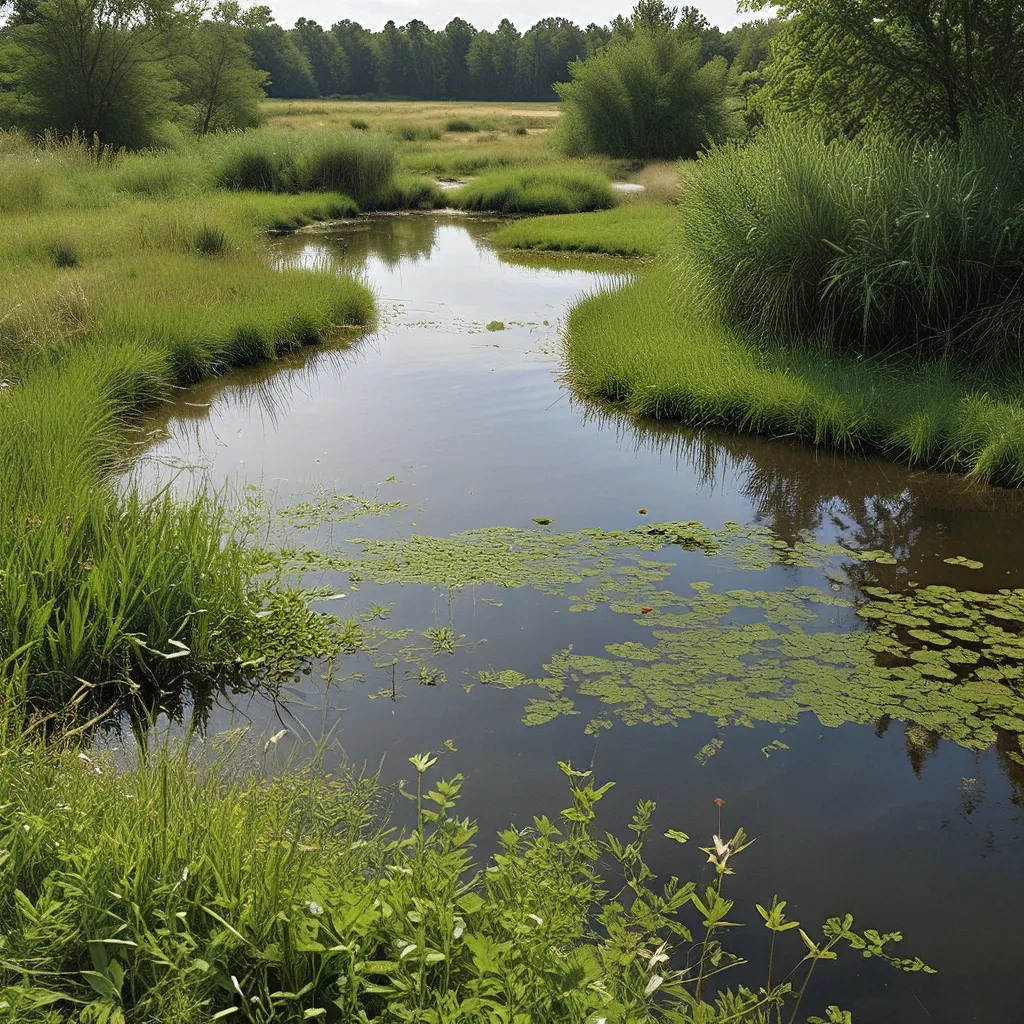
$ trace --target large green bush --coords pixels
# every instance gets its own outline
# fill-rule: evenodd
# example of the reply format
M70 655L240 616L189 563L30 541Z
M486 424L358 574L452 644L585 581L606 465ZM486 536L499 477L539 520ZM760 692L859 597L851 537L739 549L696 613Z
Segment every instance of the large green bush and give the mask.
M919 357L1017 358L1024 340L1024 132L1012 124L991 124L955 142L916 143L887 137L826 142L812 132L796 131L766 135L747 148L726 147L713 152L682 184L681 274L696 275L706 295L735 321L769 339L800 338L823 341L836 350L910 352Z
M727 66L721 57L700 65L700 39L682 39L677 33L642 29L630 39L617 39L587 60L570 64L571 82L555 85L564 107L560 131L563 146L570 154L601 153L616 157L673 159L694 156L711 142L723 139L726 130L725 93Z

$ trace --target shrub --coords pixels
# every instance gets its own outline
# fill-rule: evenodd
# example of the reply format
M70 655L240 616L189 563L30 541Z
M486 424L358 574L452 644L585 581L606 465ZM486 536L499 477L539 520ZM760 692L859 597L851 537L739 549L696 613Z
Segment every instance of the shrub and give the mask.
M292 190L294 185L294 169L288 154L278 151L276 142L253 134L234 147L221 162L215 173L215 181L218 187L235 190L252 190L270 192L284 192Z
M508 170L486 173L447 195L454 206L469 210L483 210L510 213L571 213L607 208L613 205L614 198L608 179L596 172L577 168L556 167L531 170Z
M616 157L671 159L694 156L711 142L721 140L726 133L725 94L727 66L720 57L700 66L701 40L684 40L674 33L641 30L630 40L616 40L586 60L570 64L571 82L554 85L563 102L563 116L557 130L563 147L571 155L596 152Z
M360 119L351 119L350 124L351 128L355 130L364 131L369 130L370 126L367 121Z
M1024 355L1024 132L1019 127L990 125L957 142L920 143L884 137L826 142L811 131L793 131L765 136L746 149L727 147L714 152L683 180L681 194L680 273L696 275L706 295L737 323L755 329L762 337L819 339L840 350L912 351L921 358L948 355L1004 359Z
M446 123L446 131L453 133L471 133L479 131L479 126L473 122L463 118L453 118Z

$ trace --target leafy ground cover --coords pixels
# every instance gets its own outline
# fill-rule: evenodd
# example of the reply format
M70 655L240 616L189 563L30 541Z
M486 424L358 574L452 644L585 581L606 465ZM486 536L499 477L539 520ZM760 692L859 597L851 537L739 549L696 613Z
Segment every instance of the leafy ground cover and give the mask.
M496 854L481 865L472 854L476 825L457 813L462 778L427 779L437 756L413 756L415 824L407 829L390 828L387 794L371 779L325 773L319 761L278 773L239 766L253 755L236 747L229 763L190 762L185 751L164 746L135 768L119 767L110 760L28 745L0 756L2 819L0 1013L21 1024L85 1021L199 1024L223 1019L257 1022L314 1020L554 1020L586 1024L596 1019L696 1021L721 1012L730 1021L767 1024L796 1016L815 964L846 949L888 960L902 970L929 970L920 960L897 958L889 951L900 935L855 931L850 915L831 918L802 944L783 939L760 988L725 989L721 971L742 964L723 947L734 909L722 889L750 845L742 829L716 837L694 860L715 865L711 885L657 879L645 863L645 843L687 843L689 836L674 827L657 836L652 802L637 805L627 841L598 829L598 805L609 787L564 763L570 798L559 819L536 818L531 829L501 832ZM762 916L772 939L795 927L775 900ZM624 882L604 881L601 861Z

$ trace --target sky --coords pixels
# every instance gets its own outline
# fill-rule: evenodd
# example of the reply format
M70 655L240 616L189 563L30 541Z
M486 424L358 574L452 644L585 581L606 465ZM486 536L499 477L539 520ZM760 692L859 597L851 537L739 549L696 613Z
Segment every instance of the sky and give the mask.
M370 29L378 30L390 19L401 25L417 17L433 28L441 28L454 17L461 17L479 29L493 30L504 17L508 17L522 32L540 19L551 16L563 16L583 25L593 22L606 25L617 14L628 14L635 0L260 0L269 4L279 24L289 29L300 16L319 22L325 28L346 17ZM701 10L710 23L726 30L757 15L742 14L737 11L736 0L689 0ZM670 5L677 6L685 0L670 0Z

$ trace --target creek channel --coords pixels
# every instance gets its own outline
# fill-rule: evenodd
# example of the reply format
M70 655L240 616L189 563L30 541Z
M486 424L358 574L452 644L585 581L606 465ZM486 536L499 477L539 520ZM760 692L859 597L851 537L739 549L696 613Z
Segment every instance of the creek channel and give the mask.
M573 300L641 269L623 260L514 258L488 243L494 220L443 215L380 216L276 241L281 265L324 265L361 276L377 292L382 318L375 332L201 384L160 408L146 425L152 439L133 474L148 487L166 481L183 490L206 480L258 498L277 522L277 542L306 550L302 585L327 587L323 610L359 622L366 648L296 680L279 698L225 696L208 712L211 730L251 723L257 731L331 734L349 762L378 766L387 782L410 775L409 754L445 750L436 771L468 775L461 812L479 819L481 854L497 830L565 806L559 758L617 783L602 805L604 825L622 834L637 799L656 799L658 832L681 828L692 842L654 841L651 860L659 874L710 880L699 850L717 829L720 797L726 834L741 825L758 840L739 860L726 888L747 927L730 933L731 948L763 965L769 938L752 908L778 893L805 927L850 910L858 926L903 931L902 956L920 955L939 975L904 974L851 952L816 972L807 1012L834 1001L863 1022L987 1022L1020 1020L1024 781L1024 674L1022 497L951 477L769 440L638 423L573 399L562 382L560 328ZM761 984L761 975L737 973L734 981Z

